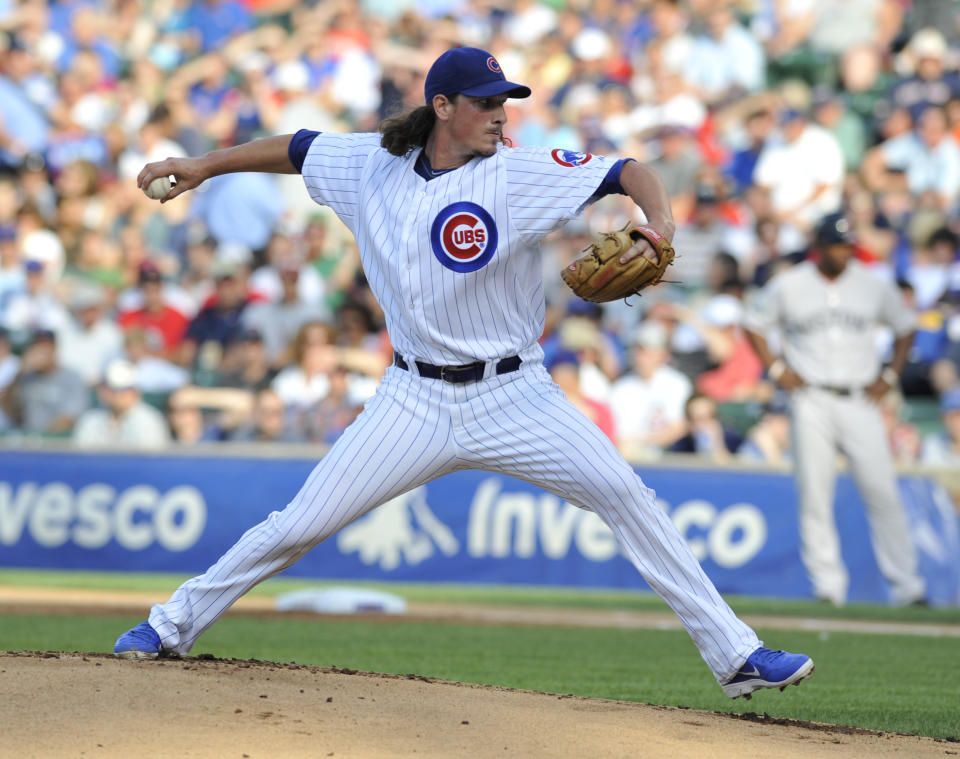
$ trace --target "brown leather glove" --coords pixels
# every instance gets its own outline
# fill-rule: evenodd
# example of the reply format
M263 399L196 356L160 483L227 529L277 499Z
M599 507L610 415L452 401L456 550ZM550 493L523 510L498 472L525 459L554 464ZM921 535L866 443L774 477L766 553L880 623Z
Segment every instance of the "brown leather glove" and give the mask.
M587 253L563 269L561 276L570 289L582 299L595 302L608 302L625 298L660 282L667 268L673 261L675 253L670 243L655 230L647 226L632 226L628 225L622 230L606 233L590 246ZM657 252L659 261L655 262L643 256L638 256L625 263L620 263L620 257L636 244L641 239L646 239Z

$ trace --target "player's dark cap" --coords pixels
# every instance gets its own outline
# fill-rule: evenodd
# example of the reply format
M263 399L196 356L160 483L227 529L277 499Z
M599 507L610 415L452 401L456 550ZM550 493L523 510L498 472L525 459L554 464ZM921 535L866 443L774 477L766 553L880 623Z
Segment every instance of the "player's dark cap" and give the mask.
M163 279L162 274L156 264L148 260L144 260L139 267L138 278L139 284L154 282L162 282Z
M852 225L843 213L833 213L824 217L816 229L813 241L818 245L843 244L852 244L854 240Z
M477 48L467 47L458 47L447 51L434 62L427 75L424 90L426 102L430 104L435 96L441 94L448 96L460 93L473 97L487 97L506 94L510 98L526 98L532 94L529 87L506 80L498 62L489 52Z
M29 340L31 344L39 342L47 342L56 343L56 336L55 332L49 329L36 329L31 332Z

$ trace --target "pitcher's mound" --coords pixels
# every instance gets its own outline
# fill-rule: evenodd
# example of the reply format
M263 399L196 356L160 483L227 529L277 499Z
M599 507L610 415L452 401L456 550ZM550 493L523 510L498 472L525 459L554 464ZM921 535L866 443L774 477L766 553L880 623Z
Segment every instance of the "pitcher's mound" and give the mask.
M458 759L501 757L580 759L777 756L781 759L839 757L944 757L950 747L935 740L824 726L743 721L712 713L454 683L413 676L395 676L274 663L201 659L119 660L106 654L0 653L0 757L124 757L332 757L366 759L413 756Z

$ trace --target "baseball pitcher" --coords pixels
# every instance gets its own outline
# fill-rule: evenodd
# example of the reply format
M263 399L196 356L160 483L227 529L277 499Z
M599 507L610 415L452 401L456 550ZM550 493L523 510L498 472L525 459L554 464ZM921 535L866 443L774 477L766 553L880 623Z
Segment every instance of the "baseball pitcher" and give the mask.
M530 96L528 87L506 80L496 59L486 51L462 46L440 55L425 77L425 105L383 123L379 134L327 134L304 130L190 158L147 164L137 180L143 189L159 176L175 175L177 181L164 202L221 173L240 171L300 173L313 200L331 207L355 235L368 282L384 310L395 356L375 396L312 472L293 501L251 529L206 572L182 585L168 602L154 606L148 620L119 638L114 651L124 657L152 657L163 651L187 654L203 631L254 585L285 569L320 542L375 507L444 474L464 469L488 469L531 482L582 508L596 512L612 530L627 557L679 616L711 670L730 698L799 682L814 670L809 656L768 650L724 602L653 495L604 434L569 403L545 371L538 341L544 327L545 310L539 241L606 193L627 193L645 213L649 228L605 238L571 271L569 283L602 300L657 282L668 261L674 228L664 187L653 171L638 163L557 149L511 148L504 145L505 100ZM625 286L608 287L622 272L628 270Z

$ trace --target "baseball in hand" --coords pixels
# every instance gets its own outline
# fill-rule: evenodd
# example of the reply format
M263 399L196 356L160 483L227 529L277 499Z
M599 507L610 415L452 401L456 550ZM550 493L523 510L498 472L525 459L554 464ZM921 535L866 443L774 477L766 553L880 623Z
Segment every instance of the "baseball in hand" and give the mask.
M169 176L162 176L153 180L144 191L147 196L152 199L158 200L166 197L171 190L173 185Z

